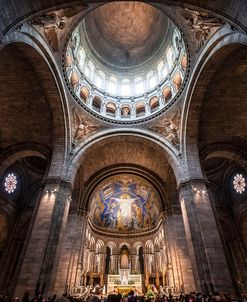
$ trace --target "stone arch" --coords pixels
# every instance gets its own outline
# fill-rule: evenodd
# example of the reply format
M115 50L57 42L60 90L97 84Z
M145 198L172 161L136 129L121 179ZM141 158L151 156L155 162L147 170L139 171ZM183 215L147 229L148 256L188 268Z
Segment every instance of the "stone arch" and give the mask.
M25 144L19 144L6 149L0 158L0 164L1 162L0 171L0 176L4 173L6 169L17 161L22 158L29 157L33 156L40 157L50 162L51 152L46 146L37 143L33 144L23 143Z
M112 241L106 243L106 247L109 247L111 251L111 255L114 254L118 253L117 252L117 247L116 243L115 243Z
M154 251L159 251L160 249L160 245L159 238L157 237L155 237L154 242Z
M193 72L190 83L189 82L191 89L188 91L187 100L184 106L183 117L183 125L182 129L185 129L182 135L186 164L190 178L194 178L196 179L203 178L200 162L198 145L199 127L202 107L206 99L205 99L208 86L210 83L213 73L217 71L217 70L228 56L232 53L237 53L238 49L243 49L247 44L247 40L245 36L240 34L234 34L224 33L220 39L217 35L218 40L213 40L208 48L202 52L199 62Z
M246 214L241 224L241 232L243 244L246 250L247 250L247 214Z
M134 243L133 247L133 251L135 251L137 255L138 255L140 247L144 246L143 245L140 241L138 241Z
M41 3L37 2L32 3L32 5L30 8L30 2L26 0L14 10L12 9L14 5L15 1L14 0L10 0L7 5L3 7L3 14L5 17L2 26L3 35L7 34L12 29L22 24L25 19L29 18L33 18L33 15L37 13L42 13L42 11L47 11L52 10L55 6L57 10L65 6L58 0L50 0ZM228 1L226 2L219 1L215 2L209 2L203 3L199 0L195 0L191 1L185 0L181 3L176 3L176 5L184 7L188 6L195 10L200 9L204 11L215 12L221 12L224 17L228 18L237 24L243 29L246 29L246 17L245 13L246 9L245 1L242 1L236 6L235 2ZM74 2L73 0L69 0L66 3L71 6ZM152 4L152 1L148 1L146 2ZM102 1L103 4L108 2L106 1Z
M47 44L43 42L42 37L32 28L29 29L33 36L29 34L28 35L22 32L13 32L4 37L3 43L0 51L3 51L9 47L17 47L31 63L32 68L42 83L47 99L49 103L49 107L52 113L52 128L53 132L52 153L52 158L49 172L50 176L61 175L63 170L67 150L70 145L70 128L68 127L70 118L68 108L67 99L62 81L62 76L54 58L53 54Z
M3 252L8 240L8 220L6 216L2 213L0 211L0 257L2 253Z
M105 246L104 242L100 239L98 239L96 243L96 253L104 253L105 249Z
M96 246L95 243L95 238L92 236L90 239L89 248L91 251L95 251Z
M131 251L131 247L129 243L127 242L121 242L118 246L119 253L123 247L126 246L127 247L129 251Z
M150 133L146 131L138 130L132 130L128 129L121 129L107 130L98 134L94 135L88 139L85 140L82 145L75 150L74 155L72 159L67 173L67 177L69 181L73 184L77 172L79 168L87 156L99 148L106 145L114 142L119 145L123 143L131 140L131 142L140 144L141 143L146 145L153 149L152 156L152 161L150 157L150 163L155 162L155 158L153 156L153 152L158 152L164 160L163 163L167 162L166 163L171 166L178 184L183 174L183 168L177 155L177 151L166 144L164 140L160 139L160 137ZM145 159L145 165L143 161L143 167L144 166L149 168L148 159L142 156L143 160ZM156 172L160 169L161 164L160 160L155 171L158 175L160 174ZM101 164L105 166L106 161L101 159ZM134 165L135 157L127 157L132 160ZM98 170L104 167L98 166ZM84 178L88 178L86 174ZM129 150L126 154L127 154L131 151ZM154 169L150 169L151 171Z
M151 254L155 253L154 252L154 245L152 241L153 240L149 240L145 243L145 247L146 253Z

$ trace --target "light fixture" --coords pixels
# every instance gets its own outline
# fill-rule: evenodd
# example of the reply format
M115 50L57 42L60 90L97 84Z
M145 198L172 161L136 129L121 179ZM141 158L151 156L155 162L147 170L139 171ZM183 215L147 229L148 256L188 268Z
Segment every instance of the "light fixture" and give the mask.
M192 187L192 188L194 192L200 194L200 195L204 195L208 192L207 191L203 186L203 188L199 188L195 186Z
M57 189L56 188L54 189L47 189L46 192L47 193L51 194L56 193L57 193Z

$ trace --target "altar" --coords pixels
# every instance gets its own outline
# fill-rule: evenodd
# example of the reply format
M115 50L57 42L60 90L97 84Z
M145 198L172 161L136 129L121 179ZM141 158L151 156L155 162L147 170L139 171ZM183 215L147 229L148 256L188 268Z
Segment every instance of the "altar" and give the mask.
M142 278L141 274L132 274L130 273L130 269L120 269L118 274L113 274L115 275L110 274L108 275L107 286L107 293L115 292L119 292L122 294L127 294L132 290L142 293Z

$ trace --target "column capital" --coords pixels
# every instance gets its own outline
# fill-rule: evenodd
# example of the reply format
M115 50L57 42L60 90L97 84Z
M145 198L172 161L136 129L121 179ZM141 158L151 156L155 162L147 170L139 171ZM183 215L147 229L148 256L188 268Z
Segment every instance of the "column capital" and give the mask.
M178 189L179 191L183 189L189 189L195 186L200 186L198 187L205 186L206 186L207 182L208 181L204 178L192 178L194 179L189 179L180 181L179 186L178 184Z

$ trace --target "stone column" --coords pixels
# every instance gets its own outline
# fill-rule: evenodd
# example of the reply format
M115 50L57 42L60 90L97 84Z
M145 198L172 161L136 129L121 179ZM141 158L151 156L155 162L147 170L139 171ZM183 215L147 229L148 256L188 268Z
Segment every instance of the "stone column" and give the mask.
M134 271L138 271L137 272L140 270L139 265L139 259L138 255L134 255L133 258L134 256Z
M151 272L151 269L149 264L149 260L151 256L152 255L148 254L144 253L144 265L145 279L144 284L146 288L149 284L149 274L150 276L149 272Z
M110 266L109 270L111 273L112 270L116 270L116 256L115 255L111 255L110 258Z
M84 241L86 218L86 212L78 212L77 207L70 210L67 226L65 231L64 238L61 249L61 255L59 259L58 269L53 275L53 290L51 287L51 292L54 292L62 294L65 289L71 290L75 286L81 285L80 284L82 270L81 255L81 246Z
M167 245L167 266L166 271L167 273L169 286L173 287L175 291L189 292L196 289L195 281L192 272L192 263L190 257L189 248L186 237L184 226L183 218L181 213L181 209L177 206L173 205L172 209L168 211L164 220L164 226Z
M135 118L136 116L136 109L134 105L132 105L131 110L131 118Z
M180 190L180 198L181 206L188 244L191 256L194 274L197 275L197 288L204 291L233 292L233 288L221 241L208 194L204 180L200 180L198 181L190 181L181 185Z
M87 99L87 104L89 108L92 108L93 98L92 94L91 96L90 94Z
M47 293L50 286L52 273L57 267L57 262L65 227L67 221L71 192L69 183L59 180L47 180L41 199L30 238L25 256L22 265L15 293L15 295L20 296L27 290L33 295L35 290Z

